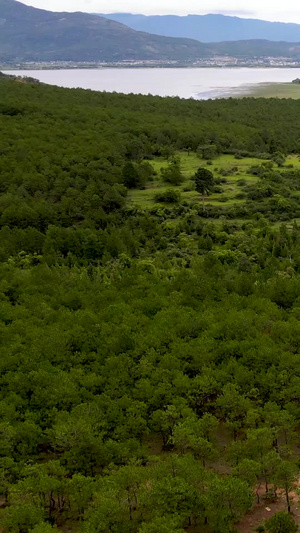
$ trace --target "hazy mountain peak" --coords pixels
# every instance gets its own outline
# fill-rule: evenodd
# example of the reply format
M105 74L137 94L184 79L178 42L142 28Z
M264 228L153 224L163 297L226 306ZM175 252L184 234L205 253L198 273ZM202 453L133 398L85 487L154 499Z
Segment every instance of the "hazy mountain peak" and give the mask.
M167 15L153 15L148 16L144 15L123 13L112 13L103 16L123 23L135 30L149 32L153 34L184 38L188 37L203 42L217 42L241 40L254 39L264 39L274 41L279 41L296 42L300 41L300 25L292 23L271 22L257 19L252 19L240 18L236 16L229 16L221 14L214 14L198 15L190 14L185 16Z
M205 30L212 40L216 32L225 42L207 44L185 37L186 27L189 27L189 37L193 35L192 28L199 33L199 16L185 17L170 16L150 17L134 15L135 20L150 21L154 29L147 28L147 31L137 31L127 26L125 21L133 15L121 15L119 22L112 18L78 12L72 13L52 12L27 6L14 0L0 0L0 61L5 62L36 61L109 62L147 60L163 62L175 61L180 62L193 62L217 56L227 56L244 60L260 57L283 57L296 58L300 57L299 43L295 46L285 42L269 42L265 33L253 35L248 41L245 27L241 33L243 40L234 41L236 21L234 17L225 17L227 24L231 23L230 39L224 37L224 17L205 16ZM168 27L181 33L183 38L155 35L159 28L159 22L164 25L167 17ZM238 23L248 23L243 19L237 19ZM300 26L292 24L299 31ZM204 32L201 38L205 40ZM281 35L277 34L278 40Z

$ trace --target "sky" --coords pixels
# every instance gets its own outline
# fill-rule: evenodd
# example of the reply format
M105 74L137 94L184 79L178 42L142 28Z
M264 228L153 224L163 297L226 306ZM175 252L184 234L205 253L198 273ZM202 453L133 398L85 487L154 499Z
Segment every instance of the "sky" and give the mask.
M220 13L226 15L233 15L244 18L257 18L270 21L293 22L300 23L300 3L296 0L285 0L285 2L281 2L274 0L252 0L250 2L243 0L185 0L184 2L181 0L19 0L23 3L38 8L54 11L80 11L94 13L109 13L122 12L139 13L147 15L158 15L171 14L180 15L195 14Z

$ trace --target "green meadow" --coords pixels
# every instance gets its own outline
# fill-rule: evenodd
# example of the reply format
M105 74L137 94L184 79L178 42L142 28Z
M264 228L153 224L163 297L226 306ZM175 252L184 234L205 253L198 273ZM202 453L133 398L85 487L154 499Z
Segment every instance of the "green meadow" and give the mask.
M217 181L222 180L218 185L218 192L213 192L205 198L205 205L216 205L229 206L234 204L245 203L246 199L241 197L245 186L257 183L258 177L250 173L249 169L259 166L268 160L251 157L246 157L238 160L234 155L227 154L223 154L211 161L203 160L194 152L177 152L176 154L180 159L180 166L184 179L183 183L175 187L163 181L160 170L168 166L169 161L161 157L150 161L156 173L152 181L148 182L144 189L133 189L129 190L127 199L128 205L135 206L144 209L151 209L156 202L155 199L156 194L174 188L181 193L181 202L186 202L191 205L200 201L199 194L195 191L194 182L194 177L195 173L199 167L206 167L213 173L214 177ZM300 169L300 161L298 155L291 155L286 158L284 168L289 168Z

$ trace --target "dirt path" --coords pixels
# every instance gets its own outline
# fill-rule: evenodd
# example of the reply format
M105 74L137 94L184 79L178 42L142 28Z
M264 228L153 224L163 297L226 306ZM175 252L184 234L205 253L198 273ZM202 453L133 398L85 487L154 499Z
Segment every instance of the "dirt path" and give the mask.
M278 512L287 510L285 496L278 491L278 499L270 501L265 501L259 504L256 503L251 511L247 513L243 519L236 527L238 533L253 533L259 525L263 525L265 521ZM296 523L300 526L300 504L299 497L295 492L291 492L290 494L292 505L292 514ZM296 484L300 487L300 481ZM263 490L261 494L263 496Z

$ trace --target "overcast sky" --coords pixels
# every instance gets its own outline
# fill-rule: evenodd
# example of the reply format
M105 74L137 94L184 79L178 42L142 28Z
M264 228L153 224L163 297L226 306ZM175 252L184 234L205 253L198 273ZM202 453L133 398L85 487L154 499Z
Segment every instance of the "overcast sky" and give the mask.
M226 15L234 15L245 18L258 18L271 21L294 22L300 23L300 5L298 1L294 0L285 0L285 2L281 2L274 0L253 0L250 2L243 0L185 0L184 2L181 0L20 0L25 4L44 9L55 11L76 11L106 13L123 12L150 14L174 14L178 15L216 13L222 13Z

